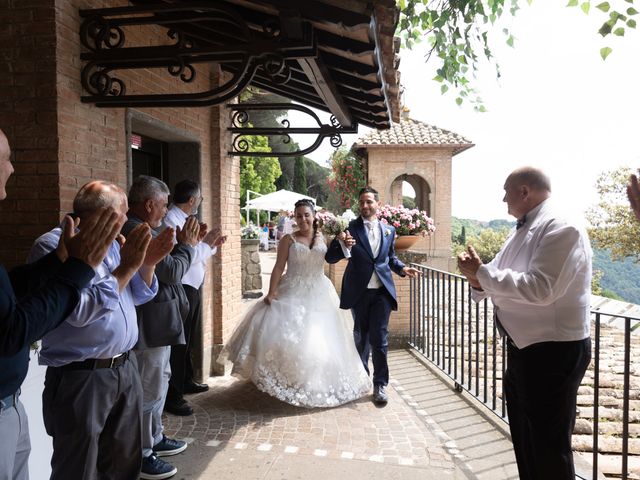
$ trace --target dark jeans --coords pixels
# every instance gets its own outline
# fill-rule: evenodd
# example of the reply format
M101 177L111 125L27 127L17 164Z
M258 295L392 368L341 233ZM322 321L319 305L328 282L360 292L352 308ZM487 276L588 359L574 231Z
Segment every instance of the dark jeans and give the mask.
M184 393L184 385L193 381L194 372L191 357L193 343L192 341L193 333L201 322L201 295L200 290L187 285L183 285L189 304L189 313L183 325L185 340L185 344L181 345L172 345L170 358L171 374L167 398L168 401L175 401L181 399Z
M520 350L507 340L507 366L504 383L510 429L521 480L574 480L575 476L571 443L571 438L575 422L577 391L591 358L591 339L577 341L536 343Z
M363 363L365 370L369 373L368 360L371 351L374 372L373 377L373 385L387 385L389 380L389 372L387 360L388 344L388 326L390 314L392 310L392 300L386 289L384 287L377 289L368 289L358 302L352 309L352 313L354 320L354 338L357 350Z
M43 396L43 419L47 433L53 437L53 453L51 461L52 471L51 480L81 479L86 480L133 480L139 477L142 454L141 421L142 413L142 391L135 354L131 353L128 360L120 367L89 370L67 370L50 366L46 372Z

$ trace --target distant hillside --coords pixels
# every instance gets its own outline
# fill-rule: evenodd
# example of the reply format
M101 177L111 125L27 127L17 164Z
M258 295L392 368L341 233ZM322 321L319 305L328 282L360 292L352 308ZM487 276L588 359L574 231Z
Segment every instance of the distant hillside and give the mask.
M487 221L481 221L470 219L463 219L455 217L452 217L452 240L458 238L461 233L463 225L465 228L465 232L467 237L477 234L480 231L488 228L494 230L500 230L504 228L510 229L515 225L515 221L499 219Z
M594 249L594 255L593 266L594 270L601 270L603 273L600 283L603 289L610 290L618 295L626 301L640 305L640 265L628 258L623 261L612 261L607 250L602 250Z
M609 290L620 296L623 300L640 305L640 264L636 264L630 258L623 261L612 261L607 250L594 249L593 269L603 272L600 284L604 290ZM462 219L452 216L452 239L455 243L459 237L464 225L467 238L486 228L497 230L504 228L512 228L516 222L504 220L481 221L470 219Z

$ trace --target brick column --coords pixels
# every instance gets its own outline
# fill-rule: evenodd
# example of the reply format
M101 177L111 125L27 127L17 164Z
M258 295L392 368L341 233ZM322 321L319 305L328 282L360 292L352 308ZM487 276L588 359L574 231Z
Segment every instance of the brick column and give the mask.
M211 322L203 327L204 343L204 358L211 358L210 373L215 374L224 374L224 366L214 361L240 319L241 311L241 245L239 216L240 208L240 158L227 155L231 142L231 136L227 130L230 123L229 110L222 105L211 108L211 186L213 218L217 221L228 238L220 253L214 257L211 279L211 288L205 289L205 307L209 296L210 311L205 310L205 319L210 318ZM215 66L216 70L212 74L212 87L220 83L220 73Z

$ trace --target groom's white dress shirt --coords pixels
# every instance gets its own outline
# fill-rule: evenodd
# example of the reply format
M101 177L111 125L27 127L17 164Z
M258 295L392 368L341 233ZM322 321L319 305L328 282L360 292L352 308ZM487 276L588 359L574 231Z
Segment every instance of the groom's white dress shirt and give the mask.
M195 248L195 252L190 267L184 275L182 279L182 283L190 286L196 289L200 288L204 280L205 274L206 260L217 252L217 247L211 247L207 244L203 242L199 242ZM178 227L183 228L185 222L188 216L185 212L174 204L168 211L163 221L164 226L174 228Z
M472 290L472 295L475 302L491 296L496 314L507 333L519 349L535 343L550 341L573 341L585 339L590 335L590 302L592 263L592 252L588 236L584 228L556 216L549 199L526 214L527 221L520 229L514 230L494 259L489 263L480 267L476 274L483 291Z
M381 245L382 234L379 220L370 221L363 218L363 221L373 255L374 259L377 257L380 251ZM366 288L372 289L376 289L383 286L374 268L373 273Z

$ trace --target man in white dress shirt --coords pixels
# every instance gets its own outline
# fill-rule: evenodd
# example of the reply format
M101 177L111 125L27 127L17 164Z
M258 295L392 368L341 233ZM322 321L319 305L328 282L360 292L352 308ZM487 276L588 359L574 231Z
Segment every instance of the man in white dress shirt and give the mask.
M200 288L204 281L206 262L226 240L226 236L222 236L219 228L208 231L206 225L201 223L200 236L200 241L196 247L194 256L190 267L182 278L182 283L190 305L189 312L184 324L185 345L172 345L170 361L172 374L170 380L165 409L172 413L182 415L190 415L193 411L182 395L186 393L197 393L206 391L209 387L204 383L195 382L191 357L193 333L201 321L201 295ZM163 221L164 225L171 228L182 227L189 216L196 214L202 200L201 191L198 183L190 180L183 180L176 184L173 194L173 203Z
M590 321L590 299L592 264L592 252L588 236L584 228L558 216L551 205L549 178L541 171L530 166L516 170L508 176L504 186L508 213L518 219L517 226L494 259L484 266L472 246L458 257L458 266L473 288L472 295L476 302L490 296L494 305L494 317L498 328L507 338L507 367L504 379L504 388L514 449L521 479L575 479L571 438L575 421L577 391L591 358Z

